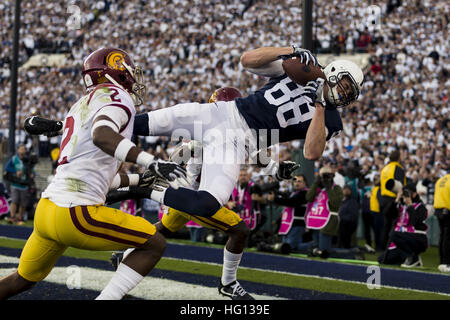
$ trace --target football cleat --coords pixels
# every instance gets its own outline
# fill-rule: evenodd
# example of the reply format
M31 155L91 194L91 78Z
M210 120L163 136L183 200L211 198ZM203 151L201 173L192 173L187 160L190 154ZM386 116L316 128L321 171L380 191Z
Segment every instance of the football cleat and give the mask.
M110 262L114 269L115 270L117 270L118 266L121 262L123 259L123 257L124 251L115 251L117 252L113 252L111 258L110 257Z
M408 257L402 265L401 263L401 267L407 268L418 267L422 267L423 265L421 258L417 255L413 255L415 256Z
M441 264L438 266L438 270L442 272L450 273L450 264Z
M63 121L58 121L46 119L38 116L33 116L27 118L24 123L24 129L28 134L33 135L40 135L44 134L50 136L54 136L59 135L59 131L63 128Z
M233 300L255 300L251 295L247 293L245 289L242 287L238 281L233 281L233 282L225 286L220 282L218 290L221 295L229 297Z

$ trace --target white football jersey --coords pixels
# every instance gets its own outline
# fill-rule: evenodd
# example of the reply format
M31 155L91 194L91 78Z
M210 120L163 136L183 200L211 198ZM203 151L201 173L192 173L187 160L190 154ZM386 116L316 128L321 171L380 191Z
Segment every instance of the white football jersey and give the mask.
M116 106L125 110L129 117L128 123L120 129L120 134L126 138L131 139L136 111L131 96L124 90L112 84L104 84L99 86L91 93L83 97L72 106L64 121L64 130L60 147L59 163L53 180L42 194L42 198L47 198L60 207L70 207L82 205L98 205L104 203L110 185L121 163L113 157L107 154L94 145L91 133L92 124L97 112L105 106Z

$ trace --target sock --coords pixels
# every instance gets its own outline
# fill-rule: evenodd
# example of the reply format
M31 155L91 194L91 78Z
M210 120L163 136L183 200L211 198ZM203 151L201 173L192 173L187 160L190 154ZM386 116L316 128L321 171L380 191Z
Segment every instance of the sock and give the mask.
M231 283L236 280L237 270L243 253L237 254L236 254L229 252L225 247L224 249L223 268L221 281L224 286L225 286Z
M128 292L137 286L137 285L144 277L126 265L122 263L120 263L115 274L108 284L103 290L96 300L119 300L123 298Z
M130 248L126 250L125 250L123 254L122 261L132 252L135 248Z

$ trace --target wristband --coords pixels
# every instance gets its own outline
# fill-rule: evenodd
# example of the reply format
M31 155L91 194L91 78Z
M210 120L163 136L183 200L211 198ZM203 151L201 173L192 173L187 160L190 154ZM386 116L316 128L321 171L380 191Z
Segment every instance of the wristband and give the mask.
M153 161L154 163L154 156L144 151L141 151L138 155L135 163L146 168L148 168Z
M120 141L120 142L117 146L114 155L114 157L118 160L122 162L124 162L126 161L126 157L128 154L131 148L136 147L136 146L132 141L125 138Z
M137 186L139 183L139 174L128 174L129 184L129 186Z

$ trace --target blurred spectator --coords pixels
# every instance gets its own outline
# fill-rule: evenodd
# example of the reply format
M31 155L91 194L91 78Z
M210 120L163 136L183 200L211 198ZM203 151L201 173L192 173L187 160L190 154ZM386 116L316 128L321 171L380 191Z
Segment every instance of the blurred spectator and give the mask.
M352 191L350 185L345 185L343 189L343 200L341 205L339 209L339 221L338 240L337 244L339 248L348 248L355 247L352 244L352 238L357 229L359 214L360 207L358 202L352 195Z
M419 254L425 252L428 246L428 241L427 234L428 226L424 223L428 215L427 210L425 206L418 195L414 184L409 184L397 194L396 201L398 211L398 215L395 227L390 236L390 243L387 249L377 260L383 264L401 264L402 267L420 267L423 265Z
M404 168L400 163L400 152L397 150L393 150L389 156L389 163L381 170L380 177L380 189L381 193L380 204L380 210L384 218L384 222L382 234L382 249L385 250L388 244L389 235L393 227L398 215L398 213L395 202L398 193L401 188L406 185L406 177Z
M209 230L205 228L195 222L191 220L186 225L189 231L190 235L190 240L194 242L204 242L206 238L207 230Z
M9 205L8 198L9 200L9 194L5 184L2 182L0 182L0 219L2 219L6 217L9 213L10 210Z
M69 56L62 67L20 68L16 134L17 144L28 142L21 126L25 117L37 109L43 117L62 119L75 98L84 91L81 81L80 68L83 58L100 46L116 46L129 51L136 63L143 67L148 88L145 104L137 108L138 113L166 107L183 102L204 100L204 93L225 85L235 86L248 93L260 87L266 80L243 70L239 63L240 54L248 49L267 45L279 46L301 42L302 30L298 17L302 13L298 1L213 1L206 6L196 1L181 0L172 2L144 1L101 1L98 6L87 0L78 0L76 4L82 13L80 29L68 28L66 7L58 0L23 2L19 64L26 62L30 54L68 52ZM351 53L361 50L369 54L363 89L355 106L340 110L345 121L343 132L327 145L324 154L336 162L340 173L346 176L348 166L355 161L369 173L380 172L389 153L396 148L409 156L403 159L406 177L411 178L414 172L419 172L418 180L427 190L427 203L432 205L434 184L443 171L449 167L447 147L450 143L450 123L448 119L449 55L448 25L450 14L448 3L444 1L374 1L369 4L380 7L380 25L367 29L367 3L354 0L347 1L344 6L337 0L328 1L318 0L314 2L314 45L320 53L330 53L334 43L341 43L339 50L342 54L342 40L345 36L345 50ZM11 30L13 18L14 1L0 0L0 111L0 135L7 146L10 91L10 67L12 51ZM167 159L164 153L169 146L167 138L141 137L143 147ZM60 137L49 139L40 136L40 156L46 156L50 145L59 145ZM298 155L298 141L282 144L283 158ZM329 34L342 37L335 41ZM273 12L280 12L273 21Z
M438 268L441 272L450 272L450 174L447 174L439 179L436 183L435 188L434 200L434 204L435 214L438 219L440 229L439 246L439 256L440 260Z
M252 187L254 184L254 182L250 180L250 174L247 168L243 167L240 171L238 182L238 185L234 189L232 193L230 201L227 203L227 207L235 212L240 215L242 219L246 224L250 231L252 231L256 229L260 219L260 214L259 205L258 201L254 201L255 196L258 196L252 191Z
M11 201L10 212L10 218L9 222L13 224L15 223L20 225L24 224L24 213L29 203L30 195L29 185L30 187L33 183L34 175L32 168L31 160L28 155L27 149L24 145L20 145L17 149L17 153L7 162L4 172L4 179L11 183L10 188Z
M364 231L364 235L366 243L365 247L368 252L382 251L382 233L384 222L384 218L380 211L380 207L379 202L381 196L379 175L374 180L374 186L371 188L369 196L369 213L365 205L363 205L362 215L363 219ZM372 242L372 230L374 235L375 251L373 247ZM365 194L364 199L368 196Z
M311 186L306 195L306 199L308 202L305 219L306 228L312 230L312 234L313 242L309 245L314 247L312 254L327 258L332 247L332 237L338 235L339 222L338 217L338 211L342 203L343 193L341 187L333 183L334 174L332 169L328 166L320 168L319 174L314 182ZM300 247L305 249L305 246Z
M302 174L299 174L295 176L293 184L294 186L294 190L288 198L277 196L273 193L271 193L267 196L268 200L278 205L285 207L279 220L279 226L278 234L282 236L282 242L289 244L293 252L298 251L300 245L303 241L303 236L305 232L305 223L304 219L307 201L305 197L308 189L307 187L306 176Z

